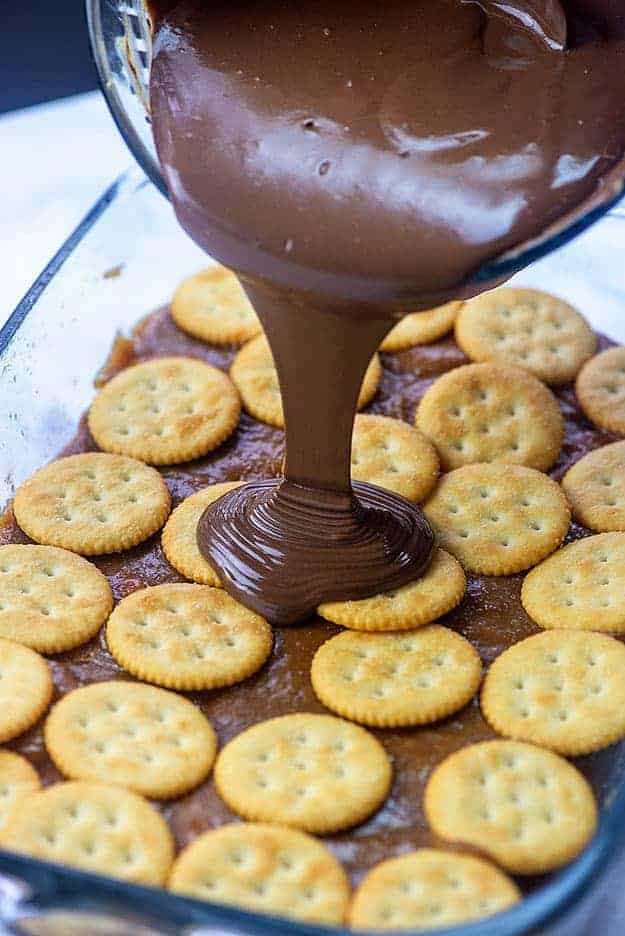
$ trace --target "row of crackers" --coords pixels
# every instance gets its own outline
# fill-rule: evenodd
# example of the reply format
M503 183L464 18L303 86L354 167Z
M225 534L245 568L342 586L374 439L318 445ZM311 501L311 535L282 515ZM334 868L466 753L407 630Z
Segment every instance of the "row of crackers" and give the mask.
M471 500L467 493L477 491L476 517L462 518L464 526L484 526L482 513L499 510L510 530L497 531L505 560L495 570L472 566L471 557L479 556L479 536L462 555L462 543L444 542L450 552L440 549L426 577L403 590L362 602L336 603L320 607L320 614L352 629L323 644L312 663L312 683L324 705L351 720L373 725L414 725L436 720L459 709L474 695L482 676L478 657L469 643L449 629L429 624L461 601L466 585L463 569L451 553L455 553L469 570L500 574L533 566L559 546L569 522L568 506L557 486L534 468L518 467L517 488L511 493L495 489L502 472L488 466L499 458L496 447L484 457L485 464L467 466L481 476L464 475L460 488L447 490L443 510L453 516ZM582 776L558 756L524 743L491 742L458 752L433 773L426 795L426 813L439 836L474 843L515 873L532 873L560 865L579 851L592 833L596 819L594 800ZM390 764L378 742L353 724L345 727L358 733L354 739L341 737L343 721L327 716L300 715L271 720L245 732L224 749L217 763L227 779L216 784L233 810L250 819L286 823L321 834L355 824L377 809L390 789ZM567 633L563 649L562 632L540 634L505 652L491 669L481 692L485 716L501 733L543 744L563 753L580 753L609 744L625 732L625 725L605 719L606 699L622 711L625 707L614 702L625 649L610 637ZM107 642L117 661L135 676L170 688L187 689L232 684L260 667L272 649L269 625L211 586L172 585L149 589L124 599L108 619ZM19 523L37 542L51 542L88 554L127 548L161 527L169 511L168 495L159 474L123 455L92 454L63 460L45 468L18 491L14 508ZM111 432L111 410L119 421L113 434L145 445L138 457L156 464L198 456L197 440L191 453L171 455L172 438L159 450L159 438L194 436L187 432L209 406L217 428L209 445L216 446L229 434L238 402L220 373L200 372L189 359L161 359L125 371L104 388L91 412L90 427L101 447L120 452L120 445L98 435L103 416L106 431ZM352 905L351 918L354 925L401 926L403 912L410 925L436 925L494 912L518 899L518 890L497 869L471 857L425 850L385 863L371 873ZM428 391L442 400L441 407L461 408L456 387L450 392L441 384L454 374L467 394L462 422L488 425L486 407L507 408L509 419L520 418L515 450L508 434L504 443L519 461L542 458L543 471L559 454L557 410L550 406L549 390L537 381L538 392L526 375L511 384L514 369L477 365L473 365L448 374ZM439 462L450 470L426 505L426 512L443 538L447 522L437 523L435 510L427 507L457 470L446 460L444 432L440 438L417 414L420 431L396 420L370 416L358 416L354 436L353 475L391 487L417 501L427 497L438 478ZM324 916L327 890L305 887L298 877L293 894L281 904L278 896L290 893L274 867L269 883L242 886L240 894L227 894L229 884L201 873L214 863L202 849L226 847L227 836L248 836L247 826L235 826L209 833L189 846L188 863L195 868L193 885L183 882L187 892L210 899L229 900L335 922L344 917L347 887L334 858L324 850L325 861L333 864L334 883L342 879L343 887L334 888L334 916ZM215 485L186 500L171 516L163 533L163 547L171 564L192 581L212 586L220 584L196 548L194 530L202 510L229 486ZM56 706L46 725L46 739L51 756L67 776L94 778L71 765L90 762L82 748L93 731L85 730L73 753L58 753L71 737L71 711L86 710L77 695L99 689L95 686L73 692ZM300 744L312 745L312 769L330 745L340 757L324 771L324 780L339 787L321 792L327 814L328 795L340 815L320 821L304 817L323 814L307 788L294 787L284 772L295 761ZM544 731L544 713L532 704L541 684L527 685L528 670L559 687L559 715ZM68 631L59 608L48 608L46 627L37 629L51 640L44 653L67 649ZM33 557L7 555L6 550L47 550L43 547L4 547L5 556L31 585ZM248 831L269 850L286 830L253 826ZM111 611L111 600L102 596L100 617L68 645L88 639ZM105 778L112 778L110 761L120 757L97 732ZM212 745L195 726L204 758L195 749L189 757L202 772ZM537 577L533 598L553 589L550 582L539 574L549 559L526 578ZM109 696L105 708L114 723L108 734L117 738L119 702ZM602 548L609 564L618 565L619 534ZM365 386L363 406L374 395L379 377L373 364ZM527 829L527 813L541 812L544 829ZM508 830L497 849L492 833L497 821ZM75 784L60 784L40 796L60 795ZM276 746L285 754L270 772L268 765ZM139 790L150 796L180 795L182 790L167 794L160 788ZM89 581L85 571L69 570L73 583ZM537 422L542 436L519 445ZM210 638L195 626L195 620L210 621ZM260 368L277 384L271 359ZM371 781L364 791L361 778L363 758ZM481 790L465 789L467 776L474 775ZM99 684L104 694L115 687L132 688L126 683ZM591 724L593 737L580 737L579 727ZM252 760L246 782L241 779L246 756ZM420 875L430 883L422 894L415 882ZM611 467L612 485L618 487L619 465ZM559 806L563 799L574 806L567 817ZM349 791L350 773L358 778L358 791ZM223 877L232 883L238 879L229 865ZM569 681L569 671L582 655L585 659ZM432 897L432 886L445 892L437 903ZM516 399L504 399L506 386L516 391ZM129 786L127 764L122 765L123 785ZM244 381L236 381L247 409ZM292 872L292 856L279 867ZM172 384L178 392L173 406L169 401ZM578 706L570 726L571 698ZM520 542L509 541L516 529L521 531ZM562 626L536 618L545 628ZM600 629L618 630L606 620ZM398 631L371 635L356 631ZM158 432L145 427L152 417ZM457 530L457 540L466 539L463 528ZM530 805L526 801L528 783L532 789ZM493 827L493 796L498 816ZM449 796L459 808L449 810ZM14 839L24 842L23 828ZM38 557L49 565L52 555ZM354 763L344 756L353 749ZM136 729L129 744L135 750ZM526 522L518 525L519 509ZM557 579L561 568L549 570ZM449 448L459 451L452 437ZM155 773L162 780L162 763ZM574 616L579 627L580 607ZM52 638L55 628L63 637ZM223 835L222 847L214 838ZM135 689L158 692L146 686Z

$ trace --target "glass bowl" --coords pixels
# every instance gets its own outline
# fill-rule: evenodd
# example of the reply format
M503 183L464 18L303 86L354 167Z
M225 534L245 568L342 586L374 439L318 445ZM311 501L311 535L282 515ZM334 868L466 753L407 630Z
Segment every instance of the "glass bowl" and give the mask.
M159 166L150 126L149 103L149 78L152 52L151 25L145 0L84 0L93 57L102 90L112 115L134 158L158 189L167 197L167 189ZM512 275L578 236L618 204L625 187L625 158L601 183L582 207L573 209L535 238L488 261L472 275L475 292Z

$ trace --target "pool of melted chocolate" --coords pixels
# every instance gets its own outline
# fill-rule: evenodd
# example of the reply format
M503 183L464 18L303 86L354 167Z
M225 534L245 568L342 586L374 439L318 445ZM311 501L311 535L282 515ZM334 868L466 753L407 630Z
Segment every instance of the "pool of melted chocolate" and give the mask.
M376 862L421 845L438 843L428 828L421 808L424 785L432 768L451 752L467 744L493 737L475 701L452 717L425 728L374 731L393 760L395 782L383 809L357 828L326 840L343 863L354 883ZM301 711L325 711L313 694L309 677L310 664L317 647L340 629L315 617L303 624L277 628L274 650L267 664L253 677L231 688L188 695L202 709L218 731L220 746L252 724L277 715ZM284 433L243 415L236 434L216 451L198 461L161 470L176 504L207 484L228 480L273 478L279 474L284 452ZM478 650L485 667L506 648L538 630L524 612L519 598L522 575L493 578L470 576L467 594L461 605L441 621L466 636ZM382 357L384 376L370 411L413 422L417 402L434 379L467 360L450 337L432 345ZM133 362L170 354L192 355L227 370L235 349L215 349L181 333L164 307L141 321L129 339L119 339L98 380L102 382ZM182 580L165 560L158 535L126 553L98 558L94 562L107 575L117 601L138 588ZM235 818L218 796L211 778L189 795L161 807L181 847L203 832ZM108 654L103 631L98 638L73 651L51 658L57 698L80 685L112 678L129 679ZM592 449L615 440L613 436L593 427L581 413L571 385L556 390L565 417L566 436L560 459L551 473L558 480L570 465ZM41 723L9 745L34 763L45 784L62 779L45 752ZM602 800L607 795L614 748L576 761ZM30 542L16 524L9 506L0 521L0 544ZM83 419L64 454L97 449ZM573 523L568 538L586 536L588 531ZM537 881L524 881L523 887L534 887ZM606 339L600 339L602 349L612 344Z

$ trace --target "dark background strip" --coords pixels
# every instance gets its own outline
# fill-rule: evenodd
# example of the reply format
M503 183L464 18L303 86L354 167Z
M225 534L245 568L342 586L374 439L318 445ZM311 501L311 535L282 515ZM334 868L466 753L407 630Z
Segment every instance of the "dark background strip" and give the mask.
M0 113L93 89L97 83L89 51L83 8L83 0L0 0Z

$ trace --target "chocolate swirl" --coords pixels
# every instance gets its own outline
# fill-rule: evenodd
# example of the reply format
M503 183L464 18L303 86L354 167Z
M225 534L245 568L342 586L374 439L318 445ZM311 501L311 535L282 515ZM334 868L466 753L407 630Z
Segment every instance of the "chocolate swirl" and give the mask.
M428 565L434 543L432 531L416 506L399 496L373 485L354 482L354 494L343 494L298 486L288 481L260 481L236 489L210 506L201 519L198 529L198 540L201 550L215 567L228 591L245 604L276 624L290 624L313 614L322 601L360 599L399 587L419 576Z

